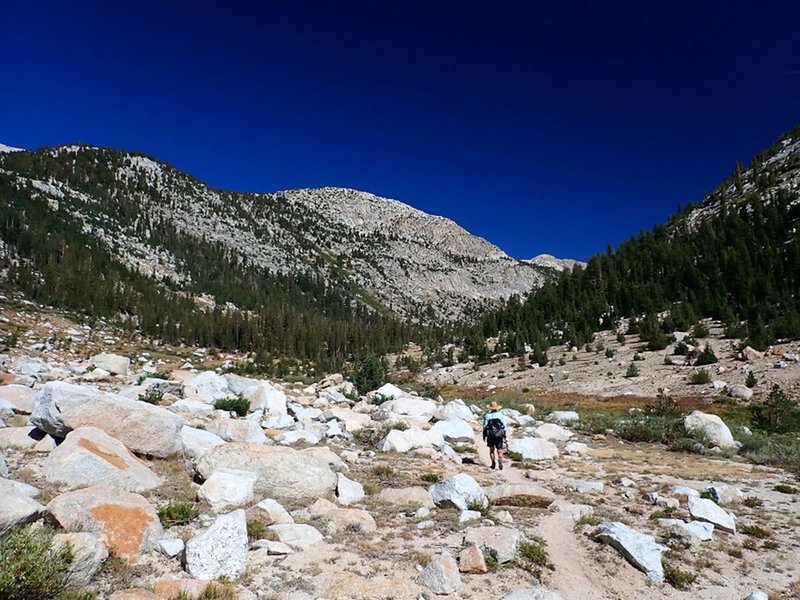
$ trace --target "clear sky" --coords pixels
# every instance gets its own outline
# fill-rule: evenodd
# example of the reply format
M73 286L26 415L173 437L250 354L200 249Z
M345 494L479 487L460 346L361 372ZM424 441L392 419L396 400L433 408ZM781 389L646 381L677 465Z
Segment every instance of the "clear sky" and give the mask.
M800 1L646 1L336 0L136 2L4 0L0 4L0 143L31 148L77 141L146 152L220 188L263 192L296 187L346 186L401 200L429 213L447 216L520 259L543 253L583 260L663 221L682 203L697 201L731 171L737 159L745 162L800 120Z

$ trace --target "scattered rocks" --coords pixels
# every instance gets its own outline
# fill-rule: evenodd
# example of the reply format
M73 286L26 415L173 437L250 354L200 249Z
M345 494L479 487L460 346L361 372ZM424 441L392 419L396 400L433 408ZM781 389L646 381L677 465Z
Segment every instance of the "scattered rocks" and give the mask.
M713 524L715 528L732 533L736 532L735 518L732 513L728 513L711 500L697 497L688 497L688 504L689 512L693 518L708 522Z

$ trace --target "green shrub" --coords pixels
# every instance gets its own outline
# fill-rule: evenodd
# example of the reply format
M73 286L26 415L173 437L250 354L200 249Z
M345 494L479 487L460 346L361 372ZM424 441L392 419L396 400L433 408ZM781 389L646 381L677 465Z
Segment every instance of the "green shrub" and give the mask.
M536 536L531 536L530 540L521 542L518 546L514 561L517 566L530 572L538 579L540 579L542 571L545 568L552 570L556 567L550 562L546 547L546 543L543 538Z
M696 580L697 576L696 574L685 571L665 561L663 566L665 581L678 590L686 590Z
M718 359L711 345L707 344L696 360L695 363L696 366L701 366L713 364L718 362Z
M688 347L685 341L681 340L675 346L673 350L673 355L678 355L685 356L688 352Z
M701 322L697 322L694 326L692 330L691 334L693 338L706 338L709 334L709 329L705 324Z
M374 354L367 354L359 360L351 379L358 390L363 394L378 388L388 382L388 364L385 359Z
M669 355L665 355L663 361L664 365L674 365L674 362L671 356Z
M386 465L376 465L372 470L373 474L381 478L387 478L393 475L394 471L390 466Z
M658 388L657 398L651 403L646 406L646 410L652 414L660 416L668 416L673 417L678 416L681 412L677 402L666 393L663 388Z
M639 362L645 360L645 357L643 355L639 353L635 353L633 357L633 361Z
M621 345L624 345L626 341L625 335L623 333L619 332L616 337L617 342Z
M701 369L694 371L690 376L688 381L692 384L706 384L710 382L711 378L710 374L707 369Z
M16 527L6 532L0 539L0 598L11 600L36 600L54 598L66 588L66 580L73 557L72 549L67 545L57 548L52 547L54 532L51 528L27 525Z
M779 385L774 384L768 397L764 402L754 404L750 407L751 419L752 424L757 428L768 432L781 433L791 432L800 430L800 409L798 409L797 403L784 392Z
M96 600L97 598L96 593L89 591L69 591L69 590L61 593L57 596L55 600Z
M630 363L626 371L625 376L625 377L630 378L636 377L639 376L640 372L638 368L634 363Z
M239 417L244 416L248 413L250 406L249 400L245 399L241 394L236 397L217 400L214 405L215 409L231 412L235 412Z
M212 581L199 596L182 592L175 596L168 600L236 600L237 596L233 585L229 583L220 584Z
M761 539L771 537L772 533L769 530L758 525L745 524L738 528L741 533L749 536L754 537Z
M440 479L440 475L435 473L425 473L420 476L421 480L428 483L437 483Z
M609 348L608 347L605 351L605 357L609 359L613 358L615 354L615 352L613 349Z
M180 525L188 523L198 515L198 509L196 505L182 502L176 502L158 509L159 520L164 527L170 527L174 525Z
M757 497L753 496L748 496L742 501L743 505L749 508L754 508L761 507L764 501Z
M375 394L370 398L370 403L374 405L379 406L386 402L390 401L394 399L394 397L390 395Z
M143 393L138 395L138 400L151 404L156 405L160 404L163 397L164 392L160 388L156 386L152 386Z
M782 493L789 494L793 495L798 493L798 489L790 485L786 484L778 484L774 486L774 490Z
M747 378L746 376L745 385L749 388L753 388L756 384L757 386L757 379L753 371L748 371Z
M266 524L261 521L248 521L246 526L248 538L251 542L260 539L269 539L271 534L271 533Z

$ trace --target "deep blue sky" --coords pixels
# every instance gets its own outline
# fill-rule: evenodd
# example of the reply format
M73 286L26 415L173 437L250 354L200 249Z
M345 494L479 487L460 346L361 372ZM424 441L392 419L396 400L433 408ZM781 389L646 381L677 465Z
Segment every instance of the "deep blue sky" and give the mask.
M353 187L401 200L427 212L446 216L522 259L541 253L584 259L666 219L680 204L698 200L740 161L745 162L800 120L800 1L664 2L397 0L131 2L4 0L0 4L0 143L31 148L77 141L146 152L221 188L251 191L330 185Z

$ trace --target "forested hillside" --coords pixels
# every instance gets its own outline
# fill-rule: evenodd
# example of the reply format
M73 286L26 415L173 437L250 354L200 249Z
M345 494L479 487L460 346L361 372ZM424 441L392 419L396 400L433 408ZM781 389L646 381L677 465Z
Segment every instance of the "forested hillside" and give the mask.
M563 272L558 280L546 284L525 300L511 299L503 309L492 313L466 335L468 351L475 356L486 352L481 343L485 336L501 335L501 348L519 355L525 342L534 345L534 357L549 345L559 343L582 345L599 329L616 329L622 318L630 319L631 327L656 346L662 343L664 333L687 329L700 318L711 317L724 321L727 333L760 348L781 338L800 337L800 190L800 126L781 138L773 147L755 157L747 169L737 164L733 174L700 204L682 209L667 223L592 258L585 267Z

